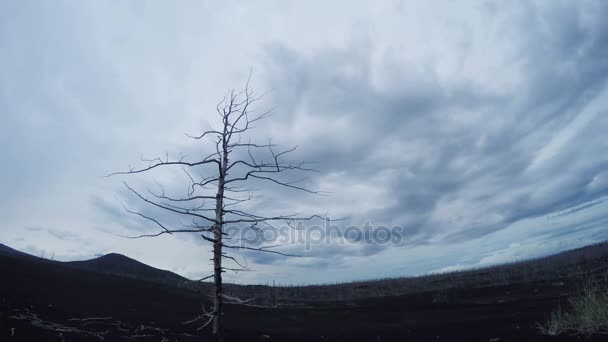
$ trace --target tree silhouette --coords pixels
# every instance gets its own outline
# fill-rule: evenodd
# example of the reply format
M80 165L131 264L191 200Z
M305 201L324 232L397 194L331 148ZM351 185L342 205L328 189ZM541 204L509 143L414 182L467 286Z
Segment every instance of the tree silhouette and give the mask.
M271 111L255 114L251 107L263 97L256 97L250 89L248 81L243 92L232 90L217 104L216 110L221 119L221 126L194 136L186 134L194 140L204 140L213 145L214 151L203 158L190 162L183 156L175 160L157 158L145 161L148 165L138 169L129 168L129 171L112 173L108 176L142 174L158 168L181 168L189 181L187 194L181 197L168 196L161 184L159 193L149 190L147 196L124 181L125 187L140 200L153 207L174 215L191 218L193 224L171 227L150 215L124 207L128 212L150 221L157 227L158 233L135 236L130 238L155 237L166 234L185 233L197 233L213 246L213 274L199 280L202 281L212 278L214 283L213 310L204 314L189 322L202 321L201 329L212 324L214 334L218 340L223 340L223 325L222 314L225 297L222 286L222 272L245 270L247 266L228 253L229 250L247 250L289 256L293 255L276 250L276 246L261 246L249 243L244 239L226 234L225 227L230 225L261 232L264 227L276 228L272 226L281 220L291 227L294 222L311 220L316 218L325 219L318 215L301 216L297 214L281 215L267 215L251 212L243 208L244 203L253 199L255 193L261 190L245 187L250 182L264 182L298 191L316 194L322 193L300 185L300 180L290 180L296 172L317 172L306 162L294 162L285 159L296 147L281 150L269 140L262 144L244 140L245 134L254 128L253 124L269 117ZM236 267L228 267L222 262L227 259L234 263Z

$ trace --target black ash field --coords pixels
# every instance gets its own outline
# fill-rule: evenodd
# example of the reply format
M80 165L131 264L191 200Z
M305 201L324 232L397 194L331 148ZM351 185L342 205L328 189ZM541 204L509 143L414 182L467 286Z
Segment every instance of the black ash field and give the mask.
M225 307L226 339L230 341L541 341L606 341L608 336L599 333L587 335L569 331L553 336L542 334L539 325L547 326L551 313L560 307L566 311L572 300L585 289L584 284L605 284L605 277L608 273L608 244L600 244L540 259L484 269L412 278L403 278L320 286L282 287L227 285L228 301L236 302ZM63 263L34 257L0 245L0 341L197 341L214 340L207 331L197 331L197 323L183 324L201 314L201 306L210 307L210 285L193 283L178 275L153 268L121 255L112 254L88 261Z

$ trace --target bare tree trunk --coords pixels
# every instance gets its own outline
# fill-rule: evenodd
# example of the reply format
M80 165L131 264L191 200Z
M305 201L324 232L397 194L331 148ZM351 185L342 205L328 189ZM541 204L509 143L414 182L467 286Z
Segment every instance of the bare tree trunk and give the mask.
M213 322L213 333L219 342L223 340L222 332L223 333L222 315L223 305L222 273L222 261L221 228L217 228L214 233L214 237L217 242L214 243L213 250L214 258L213 256L214 268L214 299Z
M225 179L227 171L228 155L228 148L226 139L227 127L225 124L222 140L222 155L221 162L219 167L218 188L216 196L216 202L215 217L216 221L214 233L213 257L214 269L214 286L215 290L214 297L213 326L213 333L218 341L223 341L223 322L222 318L223 310L222 261L223 256L222 245L224 211L223 204L225 185Z
M222 251L221 244L221 233L213 235L220 240L214 244L213 252L214 254L214 286L215 290L214 297L213 324L213 333L219 342L223 340L223 324L222 320L223 300L222 277L222 268L221 263L222 259L221 255Z

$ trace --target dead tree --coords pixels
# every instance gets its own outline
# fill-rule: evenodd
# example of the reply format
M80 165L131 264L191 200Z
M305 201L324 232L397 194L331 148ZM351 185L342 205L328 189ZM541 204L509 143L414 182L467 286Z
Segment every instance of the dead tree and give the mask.
M131 175L144 173L161 168L181 168L188 183L187 193L179 198L166 193L160 184L160 192L148 190L148 197L124 181L124 185L129 191L146 204L173 215L192 218L192 223L185 226L171 227L150 215L124 207L129 212L150 221L160 230L156 233L141 235L132 238L153 237L165 234L186 233L198 233L213 246L213 274L200 280L214 279L213 310L192 321L205 319L201 329L212 323L213 334L222 341L222 317L224 298L222 286L222 273L229 270L237 271L247 267L229 254L227 250L248 250L290 256L269 246L247 245L225 232L224 228L228 225L250 228L261 233L263 227L273 228L280 220L291 226L292 222L324 218L317 215L303 217L297 214L283 215L266 215L243 210L243 203L252 199L257 189L245 187L253 182L283 187L314 194L321 194L292 179L293 173L317 171L304 162L293 162L285 159L296 147L280 150L270 142L261 144L243 140L248 132L254 128L253 124L268 117L270 112L256 113L250 107L262 97L255 97L249 88L248 82L243 92L231 91L215 106L221 120L220 127L189 137L198 141L206 139L213 145L213 152L200 159L190 162L185 156L171 161L168 157L149 160L141 159L149 164L144 167L123 172L117 172L110 175ZM226 267L222 262L227 259L237 267Z

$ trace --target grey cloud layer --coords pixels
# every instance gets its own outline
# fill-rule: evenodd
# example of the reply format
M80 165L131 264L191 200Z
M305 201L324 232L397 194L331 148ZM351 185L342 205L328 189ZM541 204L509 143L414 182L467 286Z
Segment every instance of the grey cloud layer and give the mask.
M320 12L314 3L288 6L263 2L254 8L237 2L214 7L193 3L186 6L54 3L42 6L3 4L0 16L0 49L7 52L0 57L0 104L3 108L0 143L5 149L0 185L9 195L0 200L3 218L0 239L17 239L27 235L33 247L37 235L21 233L21 227L47 225L57 239L96 232L105 237L81 254L95 255L111 247L116 234L146 232L152 227L125 214L113 195L120 197L131 209L140 209L178 226L183 220L150 210L122 191L119 179L103 180L96 177L137 163L140 153L148 157L179 152L197 156L199 146L182 136L214 125L214 105L228 87L240 87L252 65L257 92L272 90L259 109L276 107L275 114L252 138L264 141L269 136L282 145L300 145L293 157L318 162L319 172L304 183L335 194L321 198L270 187L249 207L255 211L326 213L334 217L350 217L349 224L371 223L406 226L409 236L405 247L352 246L324 247L308 252L306 261L277 262L276 258L244 254L262 274L279 274L289 267L318 270L319 282L363 256L405 253L406 248L462 244L506 231L524 219L591 202L608 194L608 141L604 138L608 123L607 79L608 75L608 5L600 1L508 2L465 2L457 6L445 3L404 1L376 5L348 2L335 11ZM169 173L133 181L144 189L162 181L170 192L184 193L179 178ZM450 267L449 259L440 258L427 266L428 270ZM158 262L164 258L136 249L145 261ZM473 264L484 257L476 254L461 263ZM196 243L180 238L174 245ZM184 267L195 273L196 263ZM30 208L36 208L38 217L32 217ZM502 233L514 242L519 237ZM565 233L559 229L549 239ZM103 18L115 18L111 26Z
M390 63L390 56L375 65L371 55L384 47L372 43L322 50L310 56L301 56L297 52L281 46L271 48L269 62L276 97L292 114L287 125L293 123L303 142L309 134L324 142L310 149L310 155L331 171L353 177L353 183L368 182L376 175L393 171L383 186L400 190L385 200L392 208L376 217L402 217L405 222L417 216L426 233L440 226L449 226L446 230L472 230L482 234L522 218L541 214L598 196L606 189L589 190L587 186L606 169L606 160L600 156L606 145L598 127L606 127L605 84L608 68L606 61L608 29L601 17L606 11L605 5L575 7L562 3L552 7L529 6L512 19L513 25L494 38L510 37L511 57L505 64L518 66L512 72L519 76L512 88L493 89L475 84L476 80L454 83L439 75L431 65L424 71L416 70L417 66ZM374 79L388 80L383 84L374 86ZM476 76L463 74L463 81ZM468 51L473 54L483 51Z

